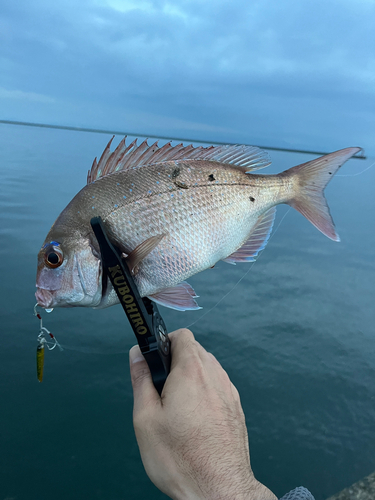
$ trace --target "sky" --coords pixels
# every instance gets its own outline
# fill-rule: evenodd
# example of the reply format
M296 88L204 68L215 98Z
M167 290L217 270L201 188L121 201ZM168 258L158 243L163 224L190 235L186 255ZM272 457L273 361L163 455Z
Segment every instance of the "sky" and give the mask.
M333 151L347 146L361 146L369 156L375 156L375 0L268 0L185 0L53 0L19 0L12 2L0 0L0 119L128 131L141 134L193 138L205 140Z

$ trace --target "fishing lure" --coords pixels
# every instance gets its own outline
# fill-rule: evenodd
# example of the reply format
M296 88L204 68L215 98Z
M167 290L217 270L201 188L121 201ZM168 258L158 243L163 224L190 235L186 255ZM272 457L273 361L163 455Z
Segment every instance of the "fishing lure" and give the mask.
M103 272L111 282L114 289L126 314L139 344L141 351L149 366L155 388L161 394L165 381L170 370L171 359L170 344L166 327L155 303L146 297L141 298L128 266L124 264L121 254L112 244L109 239L101 217L93 217L90 222L94 233L97 239L100 250ZM40 332L38 336L37 357L37 377L40 383L43 377L45 345L51 351L57 346L63 350L55 337L43 324L42 317L37 311L38 303L34 307L34 314L40 321ZM57 248L58 242L52 242ZM45 309L48 313L53 309ZM51 340L47 339L49 335ZM50 256L55 252L51 252Z
M38 343L37 348L36 358L37 366L37 377L39 382L43 381L44 362L45 346L47 346L48 350L53 350L57 345L62 352L63 349L55 337L47 328L43 326L43 321L41 316L36 309L38 305L36 304L34 307L34 314L40 321L40 331L37 338ZM47 340L47 335L52 340Z
M39 382L42 382L43 378L44 362L44 346L43 342L39 342L37 349L36 359L37 361L37 377Z

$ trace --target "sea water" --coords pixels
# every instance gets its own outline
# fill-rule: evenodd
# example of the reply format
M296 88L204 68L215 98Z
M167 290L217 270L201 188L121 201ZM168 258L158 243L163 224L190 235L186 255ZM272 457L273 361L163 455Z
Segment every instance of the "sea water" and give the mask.
M252 466L256 476L279 496L301 484L310 489L318 500L322 500L375 470L375 233L375 168L356 176L375 160L350 160L327 187L326 194L342 242L338 244L326 238L298 213L284 206L279 207L274 234L256 263L233 266L223 263L188 280L200 297L201 311L183 313L160 307L169 331L189 324L200 343L217 357L239 390L249 433ZM166 499L149 481L143 469L132 425L132 392L129 374L128 350L136 341L120 306L98 311L86 308L55 309L52 314L42 313L46 327L55 335L65 350L46 351L43 384L36 380L36 351L39 322L33 315L37 254L52 223L71 198L85 185L87 172L95 156L99 156L110 138L104 135L0 125L0 153L1 187L0 192L1 344L0 355L1 427L0 499L78 500ZM312 159L308 155L272 152L273 165L267 171L273 173Z

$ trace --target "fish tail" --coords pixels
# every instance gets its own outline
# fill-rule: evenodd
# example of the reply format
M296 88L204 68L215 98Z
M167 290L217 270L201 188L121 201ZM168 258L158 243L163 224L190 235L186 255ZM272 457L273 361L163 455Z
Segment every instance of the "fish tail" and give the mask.
M344 149L338 151L297 166L283 172L279 175L287 179L286 186L286 198L285 202L294 208L307 218L314 226L329 238L335 241L341 241L335 230L335 228L324 193L324 189L334 175L346 161L361 150L361 148L353 147Z

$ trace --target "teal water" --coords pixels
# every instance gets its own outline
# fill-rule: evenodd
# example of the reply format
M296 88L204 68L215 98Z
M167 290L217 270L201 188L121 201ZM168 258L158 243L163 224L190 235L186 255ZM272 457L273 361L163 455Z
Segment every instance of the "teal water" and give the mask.
M169 330L195 323L191 328L200 342L219 359L239 390L247 420L252 463L256 476L280 496L299 484L306 486L321 500L375 470L375 268L374 264L375 168L355 176L375 160L351 160L327 188L327 197L342 242L337 244L324 237L299 214L279 206L277 223L287 214L263 253L245 277L218 306L209 311L249 269L249 264L230 266L223 263L189 280L200 297L203 311L182 313L160 308ZM33 314L37 252L55 218L86 181L86 175L94 157L100 155L109 136L81 133L0 126L1 188L0 192L1 346L0 354L1 436L0 499L111 500L145 498L166 499L149 481L142 467L132 427L132 397L127 354L135 339L119 306L99 311L88 309L55 310L51 315L43 314L45 324L66 348L63 352L46 352L44 382L40 384L36 381L35 356L38 323ZM312 158L298 154L272 153L273 165L268 171L276 172Z

